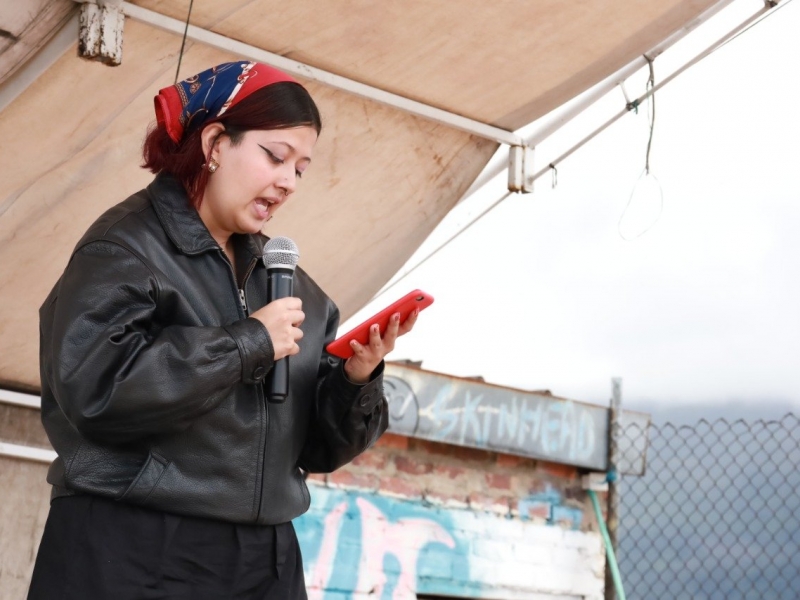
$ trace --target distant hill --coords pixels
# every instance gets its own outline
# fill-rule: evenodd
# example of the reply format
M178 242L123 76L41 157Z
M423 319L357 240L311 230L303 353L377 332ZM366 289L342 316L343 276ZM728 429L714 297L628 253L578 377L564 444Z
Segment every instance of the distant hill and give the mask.
M794 404L788 401L765 401L761 402L734 400L723 403L701 402L693 403L677 402L673 404L631 401L623 403L623 408L644 412L650 414L655 424L671 423L678 425L692 425L703 419L711 421L723 418L730 422L739 419L748 421L761 420L777 420L789 413L800 415L800 399Z

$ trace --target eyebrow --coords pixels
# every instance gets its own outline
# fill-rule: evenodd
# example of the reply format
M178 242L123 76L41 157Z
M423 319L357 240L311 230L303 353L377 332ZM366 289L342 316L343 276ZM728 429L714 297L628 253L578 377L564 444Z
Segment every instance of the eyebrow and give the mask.
M276 141L269 141L264 143L270 144L268 143L274 143L281 144L289 148L290 151L295 152L297 151L292 145L288 143L283 141L279 141L275 140ZM310 163L312 158L308 157L301 157L297 160L304 160ZM258 144L263 150L267 151L269 150L259 143Z

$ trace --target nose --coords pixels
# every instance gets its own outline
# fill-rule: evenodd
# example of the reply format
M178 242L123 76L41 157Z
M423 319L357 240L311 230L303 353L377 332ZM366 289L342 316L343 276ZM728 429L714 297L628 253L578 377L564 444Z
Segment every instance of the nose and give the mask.
M284 196L288 196L294 192L296 188L296 181L297 177L295 172L293 168L290 168L285 176L281 180L277 186L284 192Z

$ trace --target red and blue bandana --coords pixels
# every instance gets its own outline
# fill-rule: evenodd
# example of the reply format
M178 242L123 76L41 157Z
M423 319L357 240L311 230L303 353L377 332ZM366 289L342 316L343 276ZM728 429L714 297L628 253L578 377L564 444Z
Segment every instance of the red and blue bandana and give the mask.
M176 84L160 90L154 100L157 123L165 127L168 134L173 141L179 143L185 132L199 127L207 120L221 116L226 110L256 90L278 82L296 82L293 78L279 70L264 64L250 61L238 61L215 66Z

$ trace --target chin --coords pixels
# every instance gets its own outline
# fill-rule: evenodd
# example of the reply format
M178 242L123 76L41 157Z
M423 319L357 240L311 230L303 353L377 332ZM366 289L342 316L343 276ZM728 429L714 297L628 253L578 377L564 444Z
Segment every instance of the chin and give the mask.
M264 228L266 224L267 220L260 221L254 221L244 224L241 228L241 233L249 234L253 234L261 232Z

